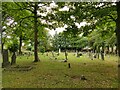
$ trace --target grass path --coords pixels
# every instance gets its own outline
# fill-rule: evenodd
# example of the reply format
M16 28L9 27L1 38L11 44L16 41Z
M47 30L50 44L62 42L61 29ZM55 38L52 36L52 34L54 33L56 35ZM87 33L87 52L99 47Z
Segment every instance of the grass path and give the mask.
M73 55L73 53L69 53L68 56L68 62L66 63L59 61L64 59L64 55L62 52L61 55L57 57L59 58L56 60L50 60L51 55L52 56L50 52L48 56L40 54L39 54L41 61L37 63L32 63L33 59L33 56L28 57L28 60L26 56L18 57L17 60L17 64L19 64L21 66L28 65L32 65L30 66L35 67L30 71L3 71L3 87L8 88L117 88L118 86L118 73L117 62L117 58L116 56L112 56L108 57L108 56L105 57L105 61L99 60L98 59L90 60L87 54L83 55L82 57L78 58ZM81 75L83 75L85 76L87 80L80 80ZM68 63L72 64L71 65L71 68L68 68Z

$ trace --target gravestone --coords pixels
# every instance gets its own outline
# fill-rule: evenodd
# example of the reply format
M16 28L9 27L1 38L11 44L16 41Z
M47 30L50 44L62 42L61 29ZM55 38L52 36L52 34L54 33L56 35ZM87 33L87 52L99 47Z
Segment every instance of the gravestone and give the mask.
M57 57L55 57L55 60L57 60Z
M95 58L97 58L97 55L92 56Z
M78 53L77 56L78 57L82 56L82 53Z
M61 49L59 47L59 55L61 53Z
M4 49L3 52L3 60L2 67L6 67L10 65L8 54L8 50L6 49Z
M81 75L80 79L83 80L87 80L85 76L83 75Z
M64 61L65 62L67 62L66 58Z

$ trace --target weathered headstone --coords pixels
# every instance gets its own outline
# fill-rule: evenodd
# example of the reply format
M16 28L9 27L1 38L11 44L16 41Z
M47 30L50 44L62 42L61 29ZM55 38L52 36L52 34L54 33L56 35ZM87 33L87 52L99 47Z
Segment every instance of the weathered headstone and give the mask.
M64 61L65 62L67 62L66 58Z
M87 80L85 76L83 75L81 75L80 79L83 80Z
M82 56L82 53L78 53L77 56L78 57Z
M55 60L57 60L57 57L55 57Z
M59 55L61 53L61 49L59 47Z
M92 56L95 58L98 56L96 55Z
M3 52L3 60L2 67L6 67L10 65L8 54L8 50L6 49L4 49Z

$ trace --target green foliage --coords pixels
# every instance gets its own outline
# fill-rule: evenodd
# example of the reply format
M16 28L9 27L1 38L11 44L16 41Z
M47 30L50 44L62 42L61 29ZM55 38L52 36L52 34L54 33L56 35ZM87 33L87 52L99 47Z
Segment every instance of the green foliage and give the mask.
M25 49L31 51L32 50L32 46L27 46L27 49Z
M10 44L8 47L8 51L9 50L12 52L16 52L18 49L18 44L16 43L12 43L14 44Z
M40 51L41 53L45 53L45 47L41 46L43 47L40 47Z
M83 48L86 46L96 47L97 46L102 46L102 42L103 43L107 46L113 46L116 44L115 29L115 19L117 18L116 11L116 5L110 2L111 3L94 2L88 3L90 2L58 2L56 3L57 7L53 8L52 7L50 12L47 12L47 9L44 7L49 7L51 3L35 2L37 3L27 2L17 2L5 3L5 1L2 5L3 7L3 11L2 9L3 15L3 25L7 27L5 31L6 35L8 35L15 38L19 38L21 36L25 45L29 45L30 43L34 42L34 36L33 31L34 27L34 11L34 4L38 5L37 10L38 8L37 19L37 23L38 39L38 43L40 47L43 46L46 50L50 48L51 46L51 42L49 38L48 31L44 29L46 27L52 29L54 29L58 27L62 27L65 25L67 25L64 32L61 34L55 36L52 41L52 45L56 51L59 47L68 47ZM83 22L89 23L89 25L88 25L83 26L79 29L75 23L80 23ZM7 20L10 19L17 23L16 25L8 26L5 24L9 21ZM61 11L59 10L65 7L69 7L68 11ZM39 13L47 13L47 15L45 16L40 15ZM82 32L83 36L79 38L79 33L80 35ZM5 38L4 42L8 40L8 38L4 37ZM43 6L39 6L39 4L43 4ZM45 20L45 23L41 22Z

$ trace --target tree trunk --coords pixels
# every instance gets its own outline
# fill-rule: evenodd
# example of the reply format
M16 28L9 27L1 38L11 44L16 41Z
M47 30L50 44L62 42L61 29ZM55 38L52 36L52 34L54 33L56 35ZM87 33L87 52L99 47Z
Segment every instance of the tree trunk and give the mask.
M3 49L2 40L2 30L1 33L1 44L0 42L1 46L1 55L3 53Z
M117 55L118 54L117 51L118 50L116 45L115 54Z
M6 50L4 49L2 54L3 58L2 67L6 67L10 65L9 59L8 50Z
M4 44L5 43L0 42L2 43L1 46L1 54L3 54Z
M110 54L109 53L110 49L109 51L109 46L107 46L107 50L106 54Z
M97 46L97 58L99 59L100 48L101 47Z
M117 14L116 27L116 33L117 41L117 45L119 60L120 58L120 1L118 2L117 2L116 6L117 4L116 8L117 6Z
M102 45L101 57L102 60L104 60L104 42Z
M11 65L16 64L16 55L14 51L13 54L11 58Z
M37 41L38 37L37 33L38 35L37 22L37 11L38 7L37 2L35 2L34 11L34 60L35 58L34 62L38 62L39 61L38 54L38 47L37 49L38 45L38 39Z
M93 49L93 53L96 53L96 45Z
M20 56L22 53L21 49L22 45L22 34L19 39L19 52Z
M104 60L104 54L102 50L101 53L101 59Z

